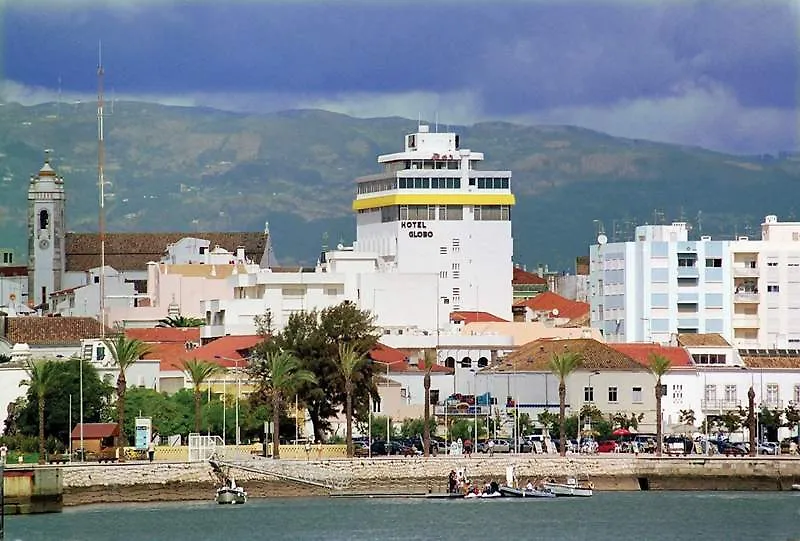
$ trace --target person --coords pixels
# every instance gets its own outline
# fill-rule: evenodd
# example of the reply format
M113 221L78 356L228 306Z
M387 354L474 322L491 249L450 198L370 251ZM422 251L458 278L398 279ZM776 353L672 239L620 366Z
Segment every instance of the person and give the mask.
M317 440L317 459L320 460L321 460L322 456L322 451L323 449L322 442L321 440Z
M149 462L154 462L155 444L154 439L151 439L148 444L148 451L147 449L148 454Z
M532 482L529 480L526 486L526 489L530 491L534 490L534 486Z
M456 484L457 486L456 478L456 474L455 470L451 470L448 480L448 492L451 494L456 493Z
M494 440L491 440L491 438L488 442L488 450L489 456L493 456L494 444L495 446Z
M309 442L308 440L305 445L305 450L307 462L309 459L310 461L311 444L310 440Z
M0 462L1 460L4 465L6 463L8 452L8 448L4 442L0 448Z

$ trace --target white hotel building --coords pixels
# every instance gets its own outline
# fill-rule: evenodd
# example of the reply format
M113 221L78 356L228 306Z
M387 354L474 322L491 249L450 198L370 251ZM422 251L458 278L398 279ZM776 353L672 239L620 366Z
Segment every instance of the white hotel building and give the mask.
M665 225L637 226L633 242L606 243L603 234L598 239L598 243L590 247L590 288L591 326L600 329L608 342L650 342L669 343L675 334L718 333L737 348L800 349L800 222L780 222L771 214L762 225L761 241L740 237L734 241L716 241L704 236L697 241L688 240L687 224L681 222Z
M230 334L255 334L254 317L270 310L275 330L281 330L293 312L324 308L348 300L377 314L377 325L384 329L383 343L396 347L435 347L437 338L449 327L449 314L453 311L487 312L511 321L513 240L511 233L510 209L514 202L509 171L478 171L483 154L460 148L459 136L453 133L432 133L422 124L417 133L406 135L404 151L378 157L384 171L357 179L357 192L353 207L357 214L357 240L352 247L340 246L322 254L316 268L289 272L266 268L230 277L234 299L204 301L202 305L207 324L202 330L202 338L208 339ZM462 337L464 349L448 356L492 359L498 349L510 349L510 336ZM439 344L459 349L457 337L450 337Z

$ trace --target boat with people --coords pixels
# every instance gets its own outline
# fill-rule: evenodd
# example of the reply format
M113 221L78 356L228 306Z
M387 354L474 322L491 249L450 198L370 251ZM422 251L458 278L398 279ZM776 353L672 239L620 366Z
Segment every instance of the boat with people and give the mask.
M549 479L543 483L543 489L552 492L558 497L592 497L594 487L592 483L588 481L580 481L575 477L569 477L563 482L558 482L553 479Z
M529 480L525 487L520 487L516 476L515 467L512 465L506 468L506 484L499 487L499 491L504 497L523 498L552 498L557 497L555 493L547 489L539 483L534 484Z
M216 502L219 504L243 504L247 502L248 495L243 487L236 485L234 478L230 476L225 485L217 489L216 494Z

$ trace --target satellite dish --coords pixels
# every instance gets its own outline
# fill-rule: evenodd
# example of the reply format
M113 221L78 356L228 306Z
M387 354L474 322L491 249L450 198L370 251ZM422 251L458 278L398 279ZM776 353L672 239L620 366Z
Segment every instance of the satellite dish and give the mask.
M598 244L603 245L605 245L608 241L608 239L606 235L604 234L600 234L597 238L597 240Z
M556 308L554 308L551 313L552 313L553 316L556 317L559 315L559 310Z

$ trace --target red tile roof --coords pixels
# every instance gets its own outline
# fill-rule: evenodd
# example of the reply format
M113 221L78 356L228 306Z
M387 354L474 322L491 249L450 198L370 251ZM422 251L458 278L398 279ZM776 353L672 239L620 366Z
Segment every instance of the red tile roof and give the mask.
M608 346L632 358L639 363L648 368L650 364L649 356L652 354L662 355L671 361L671 367L694 367L689 353L681 347L671 346L663 346L659 344L647 343L608 343Z
M28 275L28 270L26 266L6 266L4 267L0 267L0 277L20 277Z
M590 312L590 305L587 303L575 301L568 299L550 291L545 291L529 299L518 301L514 306L525 306L537 312L551 312L557 309L558 313L557 317L571 320L583 317Z
M196 342L200 342L200 328L196 327L188 328L174 328L166 327L162 328L133 328L125 330L125 335L130 339L138 339L147 343L164 343L177 342L184 343L187 341Z
M514 285L542 285L546 286L548 283L546 279L534 273L528 272L515 266L513 270L512 283Z
M640 372L644 370L642 366L626 354L594 339L566 339L562 340L540 339L526 344L511 353L497 363L491 366L490 370L500 372L525 371L550 371L550 361L555 354L561 354L566 352L577 353L581 358L580 370L614 371L631 371Z
M236 360L240 361L239 365L242 366L241 361L245 360L251 350L264 339L259 335L243 335L241 336L223 336L205 345L187 352L184 358L211 361L226 367L232 367L236 365ZM220 359L216 358L217 356L224 357L234 360Z
M368 353L368 357L374 361L388 365L390 373L407 372L423 372L417 364L411 364L406 353L400 350L379 343ZM452 373L452 369L437 364L432 368L432 372L439 373Z
M465 324L474 323L497 322L508 322L506 320L487 312L473 311L455 311L450 313L450 322L462 322Z
M120 435L119 426L117 423L83 423L83 439L99 439L118 436ZM73 430L71 434L71 440L79 440L81 437L81 425L79 422Z
M238 246L244 246L246 256L257 262L261 260L266 247L267 236L262 232L180 232L178 233L107 233L105 240L105 250L106 264L120 271L129 270L145 270L149 261L159 262L168 247L186 237L191 237L208 240L213 248L216 244L234 253ZM98 233L67 233L65 241L66 271L83 271L100 266L100 239Z
M5 320L5 337L11 344L20 343L26 343L32 346L76 345L80 343L82 339L99 338L103 335L103 326L98 320L88 317L51 317L29 316L27 317L12 317ZM106 336L115 334L113 330L106 326L105 332Z

